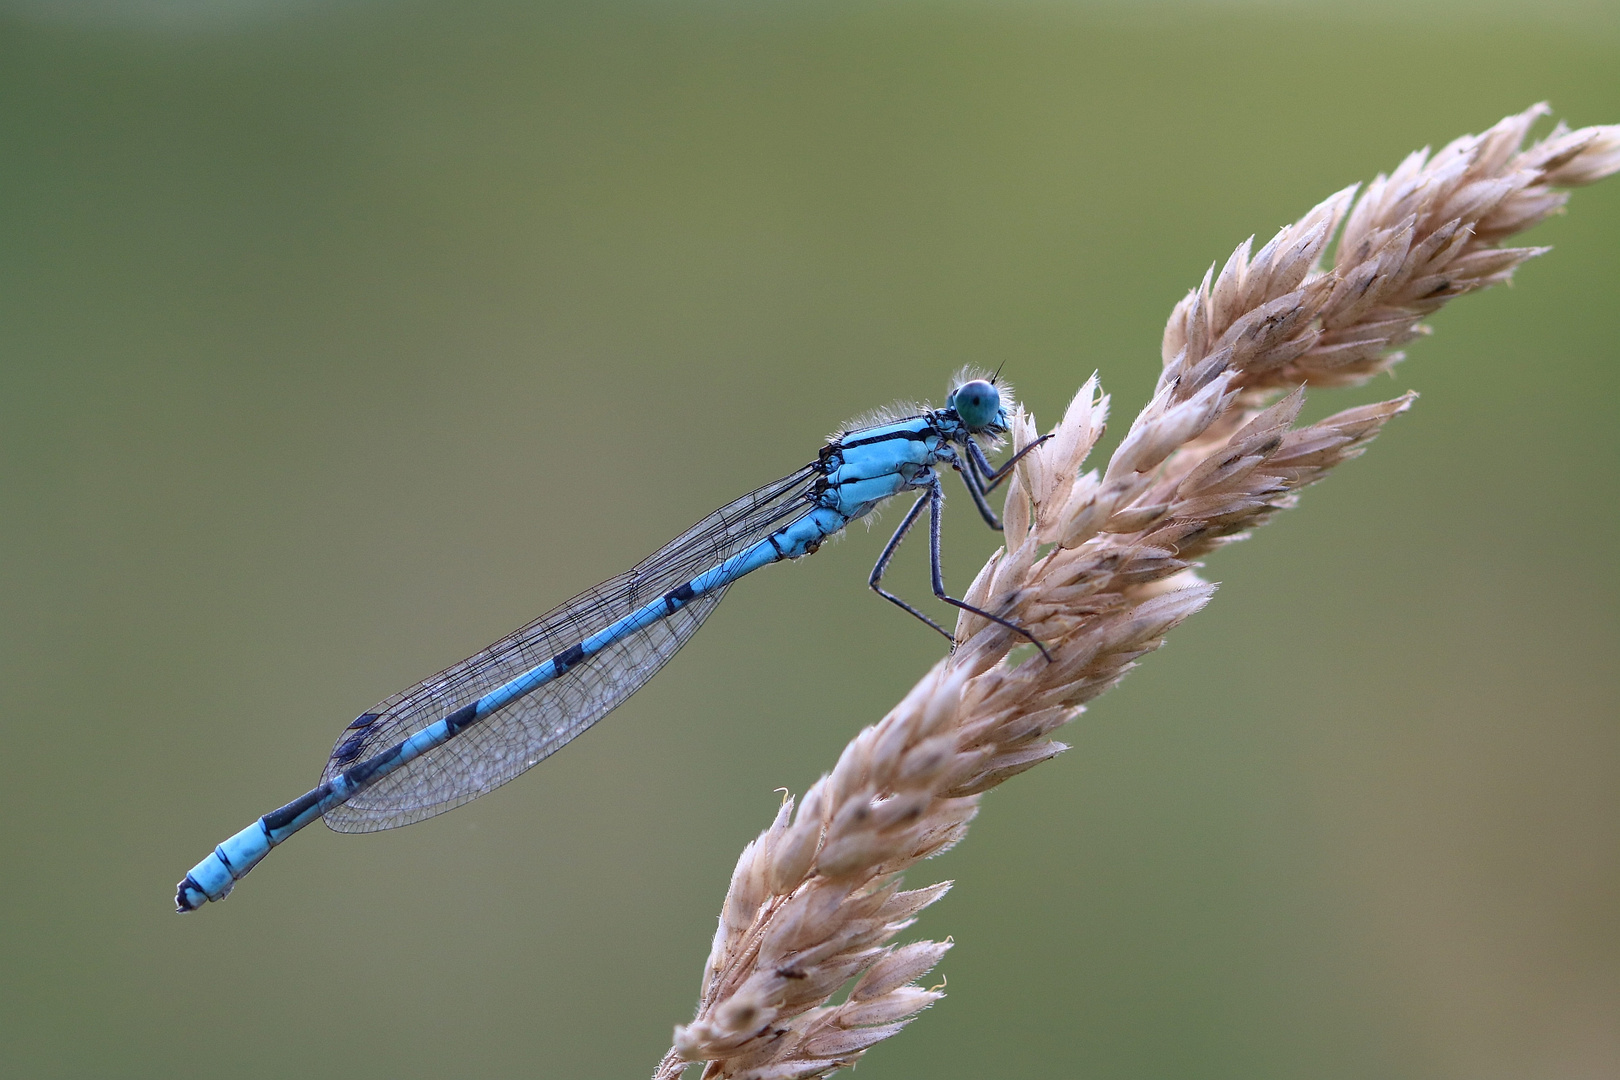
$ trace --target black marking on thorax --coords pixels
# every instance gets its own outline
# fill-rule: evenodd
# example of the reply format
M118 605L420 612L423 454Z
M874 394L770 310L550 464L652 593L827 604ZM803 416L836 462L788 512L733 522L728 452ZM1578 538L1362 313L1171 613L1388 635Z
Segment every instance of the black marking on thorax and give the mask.
M932 422L919 430L903 428L853 440L841 439L834 445L841 448L849 448L876 444L897 439L908 441L924 441L931 437L939 436L939 432Z

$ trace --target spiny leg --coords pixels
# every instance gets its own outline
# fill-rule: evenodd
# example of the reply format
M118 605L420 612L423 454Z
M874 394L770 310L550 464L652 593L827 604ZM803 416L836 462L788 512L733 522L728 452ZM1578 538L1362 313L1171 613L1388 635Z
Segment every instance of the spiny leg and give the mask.
M987 477L995 471L989 462L987 457L975 439L970 437L967 441L966 450L966 457L970 472L979 490L983 492L988 482Z
M1027 639L1037 647L1048 662L1052 662L1052 657L1043 643L1036 638L1027 630L1008 620L949 596L944 587L941 560L941 535L943 491L937 474L933 479L928 493L925 497L930 504L930 553L933 591L937 598L955 607L978 615L1002 626ZM910 517L914 517L918 508L914 507Z
M1021 458L1053 436L1047 435L1022 449L999 470L993 469L976 441L968 438L965 468L960 461L952 464L962 476L966 487L978 510L988 526L998 532L1003 530L1003 525L987 501L986 495L1002 482Z
M976 507L987 525L995 531L1003 531L1003 524L989 504L984 494L983 481L970 453L965 469L959 462L956 467ZM977 446L970 442L969 446Z
M1009 476L1019 460L1054 436L1050 433L1040 437L1017 452L998 469L991 466L982 449L974 439L968 439L968 456L973 466L981 475L976 476L981 486L982 493L989 494Z
M880 583L888 565L905 535L915 523L925 503L931 500L932 496L930 492L925 491L909 510L883 550L869 577L869 585L876 593L917 618L943 635L954 644L954 636L928 616L897 596L882 588Z

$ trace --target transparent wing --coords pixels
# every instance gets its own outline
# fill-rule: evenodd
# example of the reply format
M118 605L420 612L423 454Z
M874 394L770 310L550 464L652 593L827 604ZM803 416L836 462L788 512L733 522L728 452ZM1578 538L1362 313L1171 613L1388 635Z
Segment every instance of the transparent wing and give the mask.
M714 512L633 568L583 593L473 656L384 701L343 732L323 773L324 782L538 665L762 539L786 519L806 509L806 493L816 470L807 466ZM369 832L409 824L447 811L515 778L585 730L628 697L664 665L716 607L726 590L719 590L601 651L559 678L486 719L323 815L328 826L339 832Z

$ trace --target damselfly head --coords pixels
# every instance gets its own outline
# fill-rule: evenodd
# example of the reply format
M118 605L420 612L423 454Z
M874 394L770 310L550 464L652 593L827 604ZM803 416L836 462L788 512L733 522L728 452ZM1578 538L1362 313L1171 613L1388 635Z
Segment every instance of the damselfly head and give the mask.
M974 379L961 384L953 390L946 402L946 407L954 410L964 426L971 432L1005 428L1006 420L1001 391L987 379Z

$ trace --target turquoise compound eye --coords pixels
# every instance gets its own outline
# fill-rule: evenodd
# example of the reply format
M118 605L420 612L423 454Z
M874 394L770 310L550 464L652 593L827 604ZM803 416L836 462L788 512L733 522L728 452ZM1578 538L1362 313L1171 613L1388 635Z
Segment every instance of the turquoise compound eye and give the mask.
M998 422L1001 412L1001 397L999 391L986 380L975 380L963 384L952 394L950 402L963 424L971 431L983 430Z

